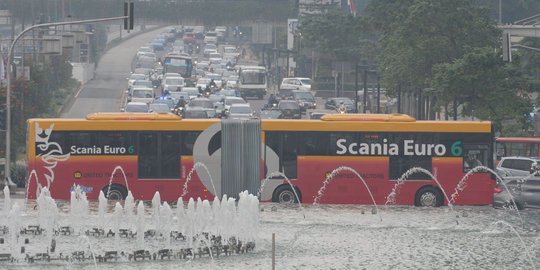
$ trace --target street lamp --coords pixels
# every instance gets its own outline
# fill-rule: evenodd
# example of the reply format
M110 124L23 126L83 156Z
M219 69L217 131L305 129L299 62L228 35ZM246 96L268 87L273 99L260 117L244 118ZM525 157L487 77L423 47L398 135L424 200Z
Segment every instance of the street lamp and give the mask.
M14 49L17 41L26 33L36 28L43 27L47 27L64 25L81 24L106 21L119 20L128 18L128 16L122 16L120 17L116 17L97 19L85 20L66 22L49 23L39 24L34 25L23 30L16 36L10 45L8 51L8 57L7 68L8 70L6 94L6 149L5 154L6 152L5 162L6 160L5 169L5 179L6 185L14 185L10 178L10 170L11 148L11 80L11 68L12 66Z

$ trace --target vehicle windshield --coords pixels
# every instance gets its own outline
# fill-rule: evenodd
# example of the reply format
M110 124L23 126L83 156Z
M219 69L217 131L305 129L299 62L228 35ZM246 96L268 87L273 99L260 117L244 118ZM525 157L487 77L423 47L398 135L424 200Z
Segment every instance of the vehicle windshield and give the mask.
M314 100L313 95L309 92L297 92L293 95L295 95L296 99L313 100Z
M339 104L343 102L343 104L347 105L351 105L353 104L352 100L348 99L336 99L336 104Z
M190 106L199 106L205 108L213 108L213 102L209 100L201 99L195 99L190 101Z
M127 104L125 110L125 112L147 112L148 110L148 106L145 104Z
M224 89L226 90L222 90L221 89L220 94L227 96L236 96L236 91L231 89L230 90Z
M133 90L133 92L132 96L135 98L152 98L153 96L153 91L151 90Z
M250 114L252 113L252 109L250 107L246 106L233 106L230 108L230 112L232 113L243 114Z
M143 74L132 74L130 77L130 79L139 80L143 80L147 77Z
M165 84L170 85L183 85L184 81L183 79L173 78L175 79L167 79L165 80Z
M225 100L225 104L228 105L240 103L246 103L245 100L244 100L240 98L236 99L236 98L234 99L227 99Z
M311 85L311 79L302 79L299 81L301 81L303 85Z
M207 115L208 114L204 111L195 110L191 111L190 112L189 110L184 112L184 118L208 118Z
M237 49L232 47L226 47L224 50L225 53L237 53Z
M153 85L151 81L141 80L137 80L132 84L135 86L142 86L150 88L154 87L153 86Z
M265 84L265 73L261 71L253 71L247 70L242 72L240 76L240 81L244 84Z

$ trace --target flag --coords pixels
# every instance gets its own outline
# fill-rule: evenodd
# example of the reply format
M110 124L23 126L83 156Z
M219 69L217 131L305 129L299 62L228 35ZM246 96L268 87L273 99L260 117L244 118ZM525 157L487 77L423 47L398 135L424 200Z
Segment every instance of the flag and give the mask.
M356 13L354 5L354 0L348 0L348 4L350 8L351 14L353 14L353 16L356 16Z

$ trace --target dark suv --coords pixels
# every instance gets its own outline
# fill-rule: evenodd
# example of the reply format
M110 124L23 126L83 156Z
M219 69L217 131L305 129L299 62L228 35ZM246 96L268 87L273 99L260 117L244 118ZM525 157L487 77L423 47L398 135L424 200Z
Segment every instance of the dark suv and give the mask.
M293 91L292 94L293 95L293 99L297 101L304 112L308 109L315 109L316 107L316 103L312 93L308 91Z
M298 102L294 100L281 100L278 104L278 108L281 112L282 114L281 118L294 119L300 119L301 117L301 110L300 106Z

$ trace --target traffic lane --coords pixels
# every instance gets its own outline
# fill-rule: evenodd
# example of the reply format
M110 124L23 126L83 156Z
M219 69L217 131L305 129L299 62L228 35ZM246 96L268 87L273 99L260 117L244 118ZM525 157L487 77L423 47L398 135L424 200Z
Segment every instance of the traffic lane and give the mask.
M127 79L131 71L131 65L138 48L150 42L155 36L164 30L161 28L134 36L129 39L110 49L102 56L95 71L94 79L90 81L76 94L75 99L71 106L61 117L64 118L84 118L86 115L97 112L119 112L122 104L122 98L127 86Z

